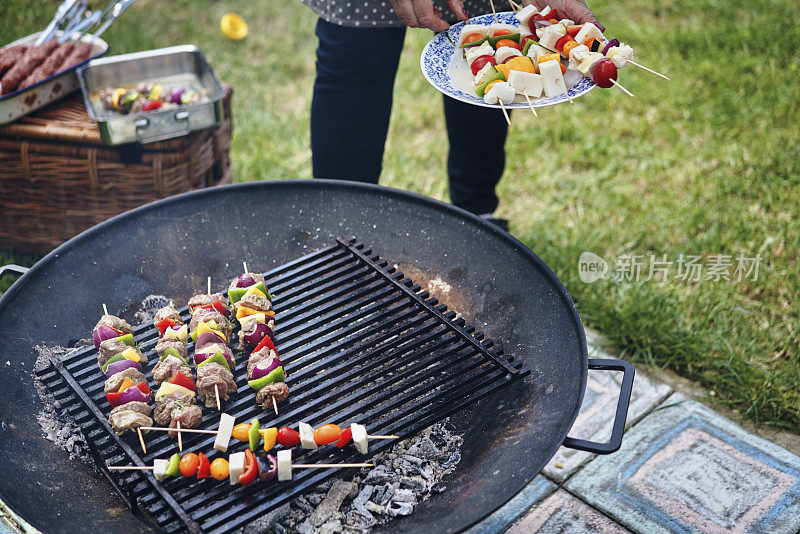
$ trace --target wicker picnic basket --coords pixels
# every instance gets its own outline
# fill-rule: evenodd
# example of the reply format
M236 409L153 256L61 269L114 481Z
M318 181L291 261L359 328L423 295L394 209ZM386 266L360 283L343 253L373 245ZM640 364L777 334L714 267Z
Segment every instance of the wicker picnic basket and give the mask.
M196 189L231 182L230 146L232 131L231 99L232 89L225 85L224 119L220 127L194 132L184 137L143 145L106 146L102 143L96 123L89 117L79 94L45 108L0 129L0 247L9 247L22 252L46 252L82 231L117 214L157 199Z

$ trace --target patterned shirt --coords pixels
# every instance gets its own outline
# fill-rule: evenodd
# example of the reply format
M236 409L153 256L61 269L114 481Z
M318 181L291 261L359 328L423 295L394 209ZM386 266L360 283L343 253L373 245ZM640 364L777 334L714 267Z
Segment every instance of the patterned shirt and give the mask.
M397 17L389 0L301 0L320 17L328 22L344 26L367 27L401 27L405 26ZM488 0L464 0L464 9L470 17L491 13L491 8ZM446 0L434 0L434 5L440 9L446 21L452 24L458 21L457 17L450 11ZM498 11L505 11L510 9L504 0L496 0L495 7Z

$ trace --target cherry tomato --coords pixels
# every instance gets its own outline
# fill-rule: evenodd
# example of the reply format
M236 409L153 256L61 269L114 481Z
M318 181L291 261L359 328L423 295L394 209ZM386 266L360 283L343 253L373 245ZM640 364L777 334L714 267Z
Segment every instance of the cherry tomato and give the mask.
M334 442L338 440L342 431L340 427L334 424L326 424L314 430L314 440L317 445L326 445Z
M510 47L521 51L522 49L520 45L514 41L509 39L502 39L497 42L495 47L497 51L502 47Z
M534 35L527 35L521 38L521 45L524 50L525 45L529 40L534 42L538 42L538 37Z
M609 88L613 85L612 80L617 80L617 66L608 58L604 59L598 60L594 66L594 71L592 75L592 79L597 86L604 88Z
M342 448L352 441L352 434L351 427L348 426L347 428L343 429L340 435L339 439L335 444L337 448Z
M536 23L537 21L532 16L528 23L529 25L529 29L532 33L532 37L538 41L538 37L536 33L536 29L537 29ZM535 14L534 17L536 16Z
M245 442L249 442L249 433L251 426L249 423L241 423L233 427L232 433L232 437L240 441Z
M538 21L546 20L545 17L538 13L533 15L532 16L530 20L540 20Z
M229 478L229 464L227 460L223 458L216 458L211 464L211 475L215 480L221 481Z
M277 443L285 447L292 447L300 444L300 436L298 432L288 427L285 426L278 429L277 440L276 438Z
M197 473L199 465L199 458L197 454L193 453L186 453L181 459L179 463L179 469L182 476L187 477L192 477Z
M564 51L563 50L563 47L566 43L570 41L574 41L574 39L568 35L564 35L557 40L555 44L555 49L560 52Z
M491 63L492 65L496 65L496 61L493 56L488 55L480 56L473 61L471 65L471 68L473 75L477 75L477 74L487 63Z
M507 29L500 29L496 30L493 36L511 35L511 31Z
M475 32L466 36L463 42L464 45L467 45L476 41L479 40L484 37L481 33Z
M557 9L551 9L549 13L548 12L547 17L552 19L556 19L557 22L559 18L560 18L558 13Z

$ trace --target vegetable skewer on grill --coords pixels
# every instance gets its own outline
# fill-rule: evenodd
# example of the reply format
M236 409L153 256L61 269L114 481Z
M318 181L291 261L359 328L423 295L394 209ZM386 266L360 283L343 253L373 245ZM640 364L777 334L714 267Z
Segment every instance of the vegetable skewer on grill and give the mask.
M147 362L147 358L133 346L132 329L128 323L117 317L105 312L93 330L93 340L98 351L98 365L107 377L104 388L107 400L113 408L109 416L109 423L117 434L121 434L129 430L152 425L151 408L148 403L151 393L140 365Z

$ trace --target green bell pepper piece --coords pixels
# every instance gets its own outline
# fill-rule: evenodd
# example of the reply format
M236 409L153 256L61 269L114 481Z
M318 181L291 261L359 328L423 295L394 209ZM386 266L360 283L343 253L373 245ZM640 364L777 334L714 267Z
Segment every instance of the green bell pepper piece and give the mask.
M180 473L179 469L180 457L179 453L174 453L170 458L165 474L167 476L173 476L177 477Z
M228 363L222 352L218 352L213 355L209 357L197 366L200 367L210 363L217 363L223 366L230 372L230 368Z
M479 46L483 43L489 38L487 37L483 37L483 38L476 40L463 47L464 49L475 46Z
M275 369L268 374L260 378L253 380L248 380L248 385L255 390L259 390L268 384L277 382L281 382L285 381L285 377L283 368L282 366Z
M119 336L117 339L130 346L133 347L135 346L134 341L133 335L131 334L126 334L122 336Z
M497 74L488 80L483 84L476 89L476 93L479 97L483 97L485 93L486 87L489 84L494 81L504 81L505 79L503 72L497 72Z
M253 418L250 422L250 429L248 433L249 443L249 448L255 453L261 441L260 426L260 422L258 418Z
M229 300L232 304L238 302L244 295L252 286L245 288L237 288L229 290L228 295ZM262 282L259 282L255 287L266 295L267 299L272 303L273 296Z
M497 42L504 39L509 39L519 44L520 38L520 33L505 35L489 37L487 39L492 47L496 47Z
M123 360L126 358L120 353L111 357L101 368L104 374L107 370L109 364L119 361Z
M174 347L169 347L162 353L159 359L161 361L165 360L169 356L173 356L181 360L184 364L189 365L186 359L182 357Z

